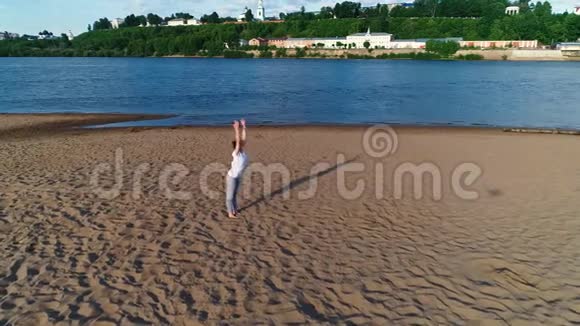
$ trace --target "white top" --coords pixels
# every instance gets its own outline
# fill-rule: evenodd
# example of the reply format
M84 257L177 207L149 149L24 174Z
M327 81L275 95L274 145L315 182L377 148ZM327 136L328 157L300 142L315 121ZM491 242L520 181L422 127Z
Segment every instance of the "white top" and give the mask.
M242 152L237 152L235 150L232 154L233 159L232 161L230 170L228 172L228 176L235 178L236 178L240 177L247 166L248 164L248 158L245 152L241 151Z

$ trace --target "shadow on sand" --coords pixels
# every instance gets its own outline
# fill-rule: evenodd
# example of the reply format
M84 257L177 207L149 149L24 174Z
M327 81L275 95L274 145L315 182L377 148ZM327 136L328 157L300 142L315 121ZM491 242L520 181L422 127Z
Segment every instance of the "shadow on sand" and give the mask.
M258 205L262 203L270 200L276 196L280 196L290 191L294 188L302 184L311 180L319 178L332 172L343 166L353 162L357 160L358 156L355 157L340 164L335 165L328 168L313 175L304 176L291 181L291 182L284 186L271 192L270 194L261 196L247 205L241 208L240 211L241 212L250 208Z

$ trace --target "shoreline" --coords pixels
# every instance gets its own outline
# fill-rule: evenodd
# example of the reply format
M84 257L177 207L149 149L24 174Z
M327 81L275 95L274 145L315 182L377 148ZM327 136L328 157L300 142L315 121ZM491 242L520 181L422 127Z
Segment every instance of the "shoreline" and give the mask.
M336 56L330 56L324 57L316 56L294 57L290 56L280 57L262 58L258 56L247 58L226 58L222 55L218 56L174 55L166 56L116 56L36 56L24 56L20 57L10 56L0 58L116 58L139 59L226 59L230 60L251 59L262 59L266 60L277 59L289 59L300 60L304 59L311 60L368 60L391 61L447 61L470 62L486 61L497 62L580 62L580 57L563 57L559 58L549 57L512 57L505 59L493 56L475 60L452 58L428 59L400 58L378 58L374 57L366 58L352 58ZM462 50L462 55L469 54L469 51ZM363 55L369 55L368 53Z
M117 126L113 124L128 122L153 121L177 117L177 115L172 115L97 113L0 113L0 118L7 117L17 121L10 125L0 127L0 138L10 138L34 135L48 135L60 132L82 132L114 130L136 132L146 130L204 129L210 129L221 130L230 128L229 124L205 124L186 125L182 124L170 125ZM420 124L402 124L385 122L387 123L308 123L286 124L256 124L251 126L257 130L265 130L282 128L291 129L341 129L348 130L366 128L382 125L397 129L424 131L445 130L458 131L498 131L508 133L546 134L571 135L580 135L580 129L566 128L552 128L509 126L470 125Z
M580 57L567 57L559 59L548 57L525 58L525 57L505 59L497 58L486 58L474 60L470 60L454 58L428 59L398 58L378 58L374 57L370 58L364 58L318 57L314 56L300 57L281 57L263 58L254 56L250 58L226 58L223 56L211 56L213 57L202 56L170 55L172 56L148 57L137 57L140 58L151 58L196 59L213 59L211 58L219 59L238 60L242 59L251 60L262 59L266 60L279 59L308 60L366 60L389 61L436 61L471 62L491 61L492 62L580 62ZM129 57L116 57L119 58L131 58Z
M46 135L61 131L77 130L77 128L94 125L136 121L154 120L172 117L169 115L128 114L104 113L0 113L0 120L4 120L4 125L0 125L0 138L17 138L22 136L37 135Z

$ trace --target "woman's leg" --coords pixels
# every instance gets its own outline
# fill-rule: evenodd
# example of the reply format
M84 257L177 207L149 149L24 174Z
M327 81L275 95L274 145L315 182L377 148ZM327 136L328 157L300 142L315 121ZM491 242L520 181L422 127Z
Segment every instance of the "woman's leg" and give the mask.
M235 195L236 187L236 179L229 176L226 176L226 207L229 215L235 213L235 199L236 193Z
M233 204L234 212L236 213L238 212L237 197L238 192L240 184L241 178L242 177L237 177L239 178L233 178L234 180L233 200Z

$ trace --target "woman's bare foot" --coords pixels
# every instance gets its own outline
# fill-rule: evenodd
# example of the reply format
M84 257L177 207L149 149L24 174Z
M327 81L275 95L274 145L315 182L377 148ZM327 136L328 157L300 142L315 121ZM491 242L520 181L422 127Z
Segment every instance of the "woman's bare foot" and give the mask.
M237 213L228 213L228 217L231 219L236 219L238 218L236 214Z

